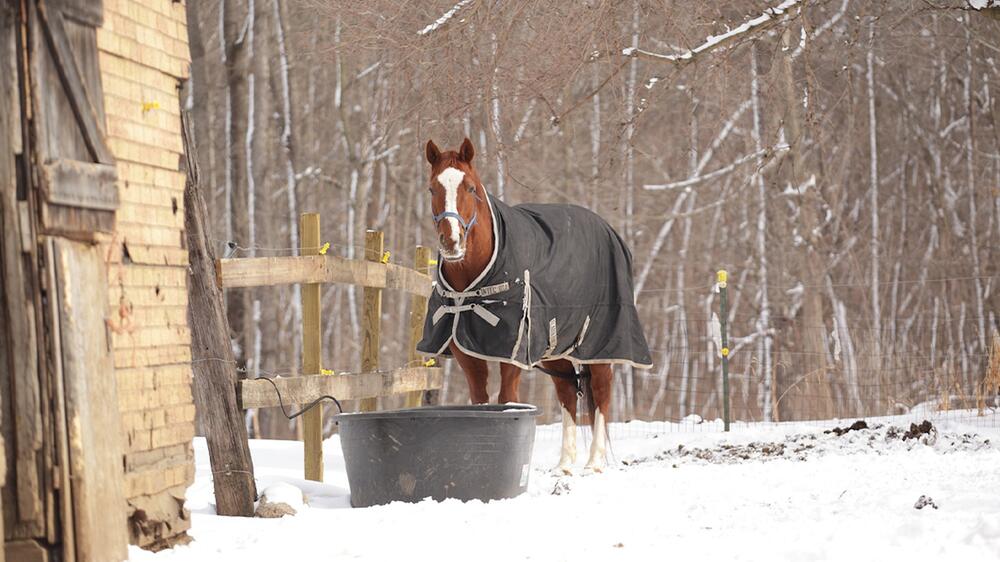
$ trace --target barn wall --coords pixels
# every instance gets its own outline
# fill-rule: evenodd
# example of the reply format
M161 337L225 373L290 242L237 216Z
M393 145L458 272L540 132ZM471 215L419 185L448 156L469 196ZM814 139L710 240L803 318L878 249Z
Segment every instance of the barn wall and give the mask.
M187 75L189 60L184 2L168 0L104 0L105 21L97 36L107 118L107 141L117 161L120 203L115 234L107 240L109 267L111 319L120 410L123 422L126 473L125 490L129 505L130 539L135 544L155 548L185 539L190 517L183 506L185 490L193 479L194 404L192 399L186 280L187 251L184 246L182 198L185 178L181 171L182 146L177 85Z

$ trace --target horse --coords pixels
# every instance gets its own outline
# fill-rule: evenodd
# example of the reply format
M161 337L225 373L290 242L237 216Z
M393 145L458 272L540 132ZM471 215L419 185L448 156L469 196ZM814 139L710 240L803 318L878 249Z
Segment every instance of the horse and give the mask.
M562 444L557 470L571 475L577 453L577 397L585 395L593 437L585 470L601 473L607 465L608 423L612 393L612 363L625 363L641 368L651 368L648 346L638 323L632 286L631 253L613 228L597 215L579 206L531 204L510 207L488 194L473 163L475 148L467 137L457 151L441 151L431 139L426 143L426 158L431 168L429 191L432 216L438 236L437 284L429 302L423 339L416 348L431 355L452 355L463 371L473 404L487 404L488 359L500 361L499 404L518 402L521 371L534 367L551 376L561 406Z

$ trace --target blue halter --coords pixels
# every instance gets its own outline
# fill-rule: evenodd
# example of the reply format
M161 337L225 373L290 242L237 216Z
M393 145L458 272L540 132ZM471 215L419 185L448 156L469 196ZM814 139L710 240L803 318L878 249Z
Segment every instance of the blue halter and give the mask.
M432 217L436 225L441 222L440 221L446 218L455 218L462 226L467 234L475 224L478 216L478 210L477 210L470 221L466 223L462 216L456 212L446 211Z
M454 218L458 221L467 234L476 223L478 216L478 209L476 209L472 218L467 224L463 218L459 213L450 211L444 211L437 215L433 215L432 219L437 225L442 220L446 218ZM478 193L474 193L473 195L477 201L482 201Z

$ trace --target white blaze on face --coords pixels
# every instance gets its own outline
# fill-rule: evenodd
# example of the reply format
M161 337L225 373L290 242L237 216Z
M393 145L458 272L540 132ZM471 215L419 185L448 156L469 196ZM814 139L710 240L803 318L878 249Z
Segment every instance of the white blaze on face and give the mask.
M455 168L449 167L440 173L437 177L438 182L444 187L446 196L445 199L445 212L458 213L457 202L458 190L462 183L465 173ZM451 233L451 238L455 244L459 244L460 225L457 219L453 217L448 217L445 219L449 222Z

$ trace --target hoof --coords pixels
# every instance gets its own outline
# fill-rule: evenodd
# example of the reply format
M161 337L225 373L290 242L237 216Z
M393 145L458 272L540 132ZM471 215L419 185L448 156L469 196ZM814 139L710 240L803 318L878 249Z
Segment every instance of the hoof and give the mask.
M571 465L565 465L561 464L554 468L554 472L567 476L572 476L573 472Z
M588 464L585 466L585 470L593 471L591 472L595 473L604 473L606 466L603 464L598 464Z

